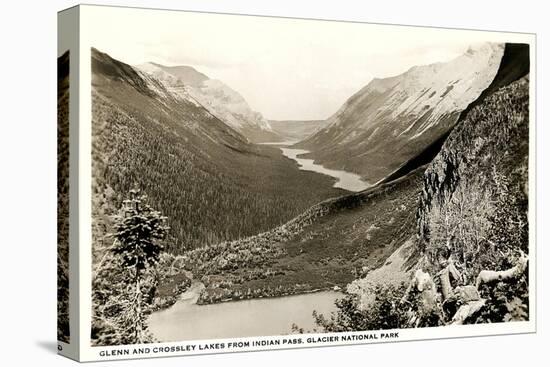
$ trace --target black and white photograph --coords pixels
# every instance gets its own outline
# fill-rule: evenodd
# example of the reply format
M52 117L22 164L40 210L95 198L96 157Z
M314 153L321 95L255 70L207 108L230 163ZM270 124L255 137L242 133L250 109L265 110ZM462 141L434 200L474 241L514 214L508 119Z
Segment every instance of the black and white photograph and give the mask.
M251 337L358 332L528 322L533 316L530 306L530 174L529 155L531 38L501 33L327 21L122 8L86 7L91 75L91 310L90 345L94 347Z
M5 2L0 13L3 56L0 60L2 74L1 193L2 302L1 365L64 366L92 362L101 367L120 366L327 366L537 366L548 352L548 227L544 222L547 210L548 102L548 22L541 2L394 0L380 2L304 0L98 0L93 4L54 0L45 2Z

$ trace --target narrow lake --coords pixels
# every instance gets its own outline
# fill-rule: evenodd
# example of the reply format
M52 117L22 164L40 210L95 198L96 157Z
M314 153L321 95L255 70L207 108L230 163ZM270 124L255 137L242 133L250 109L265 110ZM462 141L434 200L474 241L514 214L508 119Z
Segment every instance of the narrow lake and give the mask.
M368 182L363 181L359 175L349 172L341 170L335 170L326 168L321 165L314 163L313 159L300 158L299 155L309 153L309 150L300 149L296 149L285 147L281 147L284 156L294 160L298 163L300 170L311 171L316 172L337 178L338 180L333 186L333 187L355 192L361 191L371 186Z
M337 182L332 186L354 192L358 192L366 189L372 186L369 182L363 181L359 175L343 170L335 170L326 168L319 164L314 163L313 159L300 158L299 156L311 152L307 150L290 148L288 147L298 142L295 141L286 141L282 142L271 142L261 143L259 144L276 146L280 148L284 156L297 162L300 170L316 172L336 178L337 178Z
M175 341L241 337L285 335L291 332L292 324L295 323L306 330L311 330L315 326L311 312L315 310L328 316L331 312L336 310L334 300L343 297L342 293L331 291L326 291L285 297L256 299L205 305L197 305L196 303L202 284L194 284L189 291L183 294L180 300L170 308L152 313L148 321L149 329L157 339L164 342Z

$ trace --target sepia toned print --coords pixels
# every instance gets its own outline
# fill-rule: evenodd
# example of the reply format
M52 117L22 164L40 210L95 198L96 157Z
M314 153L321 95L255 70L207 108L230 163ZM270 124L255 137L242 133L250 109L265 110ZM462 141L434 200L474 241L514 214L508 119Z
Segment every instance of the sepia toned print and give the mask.
M58 189L57 196L57 230L58 236L57 259L57 298L58 302L57 307L58 318L57 325L57 340L69 343L70 339L69 318L69 96L69 68L70 53L68 51L58 58L57 63L58 112L57 117L57 185Z
M118 36L98 29L91 52L92 102L92 305L91 345L102 346L311 333L344 332L529 321L529 237L528 206L530 45L487 38L485 33L430 29L407 30L389 26L159 11L150 20L160 27L152 35L140 29L145 12L141 11ZM223 35L188 30L210 17L236 26ZM365 44L354 42L362 34Z

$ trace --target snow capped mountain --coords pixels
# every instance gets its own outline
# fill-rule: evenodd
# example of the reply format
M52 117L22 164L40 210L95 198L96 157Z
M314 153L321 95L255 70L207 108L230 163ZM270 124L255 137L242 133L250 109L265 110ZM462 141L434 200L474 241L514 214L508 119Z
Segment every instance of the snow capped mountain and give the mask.
M210 79L205 75L188 66L176 66L170 67L150 62L136 66L140 71L161 81L168 90L181 98L201 105L218 118L253 142L275 141L280 140L278 134L273 131L268 121L258 112L252 110L244 98L237 92L219 80Z
M179 66L165 66L158 64L151 63L160 68L166 72L174 76L180 80L187 85L192 86L200 86L204 81L209 79L206 75L199 72L192 67L183 65Z
M270 124L260 113L252 110L242 96L219 80L214 80L210 79L203 82L201 86L193 88L189 88L189 93L222 120L238 130L245 128L258 128L268 131L272 131Z
M327 126L297 145L312 151L310 157L330 168L350 170L360 174L368 181L373 183L378 181L398 168L452 128L462 112L489 86L496 74L504 51L504 44L486 43L469 49L462 55L448 62L413 67L404 73L393 77L373 80L349 99L327 122Z
M212 145L211 149L220 149L224 150L228 147L243 151L253 149L243 136L225 124L201 105L193 101L191 97L185 98L177 95L172 91L158 78L112 58L107 54L92 48L92 84L95 97L100 99L104 98L115 105L104 110L133 107L132 113L151 124L164 126L171 131L178 130L177 135L187 141L190 148L192 140L202 147Z
M154 85L159 82L162 86L160 95L162 94L162 90L166 90L173 96L192 103L198 106L201 104L193 98L187 91L188 88L182 79L164 70L161 65L153 63L145 63L134 67L136 69L140 72L143 79L149 81L150 88L155 89Z

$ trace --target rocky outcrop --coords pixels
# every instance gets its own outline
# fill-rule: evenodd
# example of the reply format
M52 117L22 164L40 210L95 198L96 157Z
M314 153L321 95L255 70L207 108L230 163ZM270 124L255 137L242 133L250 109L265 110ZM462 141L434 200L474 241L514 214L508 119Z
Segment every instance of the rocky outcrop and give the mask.
M409 239L387 258L383 265L367 273L365 277L356 280L349 284L346 290L349 294L353 294L358 296L358 307L363 310L368 310L370 304L375 300L375 295L371 292L377 285L382 284L386 286L391 285L397 287L402 283L406 283L410 280L412 272L410 265L410 260L414 255L414 237Z
M456 324L478 321L485 322L505 321L513 319L522 320L528 318L528 280L527 276L528 230L528 190L529 76L526 75L506 86L494 89L473 107L452 132L440 151L425 172L423 189L417 212L417 220L419 236L418 248L424 255L418 267L434 277L441 296L442 308L441 321ZM499 288L504 281L507 285ZM502 70L507 70L504 64Z
M529 78L527 76L499 90L490 96L479 106L473 109L462 123L453 132L438 155L426 171L424 179L424 187L417 214L419 233L424 247L435 241L436 232L444 225L448 234L444 243L455 241L456 237L463 237L458 228L449 223L435 223L437 215L447 215L455 220L464 221L467 214L481 214L494 218L498 214L493 206L482 208L483 203L501 199L500 195L512 196L514 200L507 205L519 204L525 215L527 199L525 189L527 182L528 156L528 88ZM455 212L445 212L451 204L461 210L469 209L463 206L471 202L473 213ZM482 214L482 210L491 211Z
M458 130L448 142L443 141L439 150L430 167L426 172L423 192L417 213L419 234L424 241L428 240L429 231L426 214L431 208L434 201L441 201L445 196L453 193L459 181L459 165L465 161L464 152L469 146L469 139L478 138L482 136L473 136L472 126L461 126L471 110L480 105L490 96L499 89L529 74L529 46L525 44L506 44L498 72L491 84L480 96L477 100L470 104L463 113L456 129ZM489 135L501 132L487 127ZM497 156L501 154L495 145L493 153ZM523 84L524 93L528 94L527 86ZM522 137L527 143L526 129ZM501 134L501 138L505 138L507 134ZM499 129L505 127L500 125L495 128ZM484 107L478 107L478 113ZM465 123L473 126L473 122ZM524 155L527 147L524 145ZM525 130L528 124L524 124Z
M496 322L527 319L529 314L528 305L528 225L527 218L528 196L529 70L529 48L525 45L506 45L504 56L494 80L478 99L468 106L454 128L443 142L425 171L422 190L417 209L417 238L411 239L412 249L404 251L405 245L394 253L383 266L349 285L348 290L357 296L357 307L361 310L368 310L373 301L373 289L382 286L396 286L403 276L396 280L386 275L390 272L405 275L408 287L399 304L407 316L406 326L415 327L482 322Z

